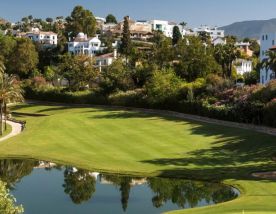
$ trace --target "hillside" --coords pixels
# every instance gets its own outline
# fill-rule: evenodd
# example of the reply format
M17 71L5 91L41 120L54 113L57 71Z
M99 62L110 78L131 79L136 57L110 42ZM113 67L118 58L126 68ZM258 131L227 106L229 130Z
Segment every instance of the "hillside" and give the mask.
M275 19L265 20L257 20L238 22L219 28L225 30L225 34L228 35L234 35L238 37L239 38L243 38L247 37L252 38L259 38L262 32L276 32L276 17Z

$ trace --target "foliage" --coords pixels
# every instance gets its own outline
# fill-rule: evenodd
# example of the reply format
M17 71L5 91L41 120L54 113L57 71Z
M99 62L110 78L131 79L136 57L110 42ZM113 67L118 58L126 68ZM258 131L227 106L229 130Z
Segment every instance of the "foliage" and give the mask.
M6 184L1 181L0 182L0 213L7 214L19 214L24 212L22 205L18 206L15 205L16 199L11 195L10 195L9 191L6 187Z
M116 92L110 95L109 94L108 100L111 105L118 106L124 106L141 107L145 107L146 105L145 90L141 89L138 89L134 90L130 90L125 92L123 91Z
M61 62L59 65L60 75L68 80L69 84L69 89L75 91L87 88L89 87L89 84L96 80L99 74L98 75L98 71L94 66L93 61L89 56L81 55L73 56L75 55L66 54L61 57Z
M119 60L114 61L109 67L104 70L103 69L102 77L103 79L100 85L104 91L104 93L108 93L113 92L119 90L125 91L133 88L134 85L133 80L131 76L131 72L128 69L123 61L119 59Z
M214 74L209 74L206 78L206 90L207 94L212 95L218 95L216 94L220 93L226 89L233 87L233 82L231 80L225 79L218 75Z
M178 95L181 85L181 81L179 77L177 77L173 70L169 69L166 69L162 70L157 70L153 72L153 75L151 79L146 85L146 89L149 101L152 103L162 103L169 99L176 99L174 98Z
M229 43L231 44L222 45L220 44L215 47L214 56L218 63L222 66L224 78L225 77L231 78L233 71L233 63L241 54L239 50L234 46L236 45Z
M273 80L269 82L265 87L261 87L261 85L258 89L260 90L256 90L256 91L253 95L252 93L251 99L255 101L259 101L264 103L268 103L269 102L273 99L276 98L276 80Z
M264 109L264 124L268 126L276 127L276 98L272 100L268 103L266 105Z
M130 56L129 55L131 51L131 41L130 36L129 21L129 17L127 16L125 17L124 18L123 32L120 48L120 52L126 56Z
M85 9L81 6L76 6L73 10L70 16L66 18L66 28L65 30L68 37L75 37L78 33L82 32L86 34L90 37L94 36L96 31L96 20L92 12L86 9Z
M36 67L39 61L38 60L38 54L35 47L33 43L30 39L26 38L21 38L17 39L17 44L10 57L8 61L7 69L8 73L16 74L20 76L21 77L28 77L28 76Z
M153 57L152 61L161 69L166 68L170 66L173 60L173 56L172 40L169 38L162 36L160 36L157 32L157 38L155 39L161 39L155 42L158 42L154 44L152 56Z
M96 91L88 91L90 90L74 92L63 91L62 89L58 88L44 88L46 87L36 88L36 89L30 85L26 85L24 89L25 89L25 97L29 99L34 99L43 101L47 101L63 103L80 104L94 104L107 105L108 103L107 98L101 94Z
M182 34L181 34L178 26L174 26L173 31L173 33L172 44L175 45L179 42L180 39L182 39Z
M265 60L262 61L262 68L266 69L267 70L272 70L274 74L274 78L276 75L276 52L274 51L268 51L266 54L267 57L263 59Z
M220 67L214 59L211 47L208 47L203 44L199 38L193 37L184 38L181 42L179 42L176 50L178 58L178 63L175 64L175 69L177 74L182 78L189 82L193 81L198 78L202 77L206 77L210 73L219 73L221 69Z
M106 23L112 23L117 24L117 22L116 17L112 14L108 14L106 17Z

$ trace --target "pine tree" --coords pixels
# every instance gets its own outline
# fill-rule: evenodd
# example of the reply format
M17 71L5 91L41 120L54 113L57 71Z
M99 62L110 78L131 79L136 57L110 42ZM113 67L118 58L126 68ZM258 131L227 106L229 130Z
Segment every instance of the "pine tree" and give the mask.
M178 42L182 37L182 35L181 34L178 26L174 26L173 31L173 40L172 38L173 45L176 45Z
M122 54L124 54L127 58L130 54L131 50L131 42L129 26L129 17L127 16L125 17L124 18L123 35L121 42L120 50Z

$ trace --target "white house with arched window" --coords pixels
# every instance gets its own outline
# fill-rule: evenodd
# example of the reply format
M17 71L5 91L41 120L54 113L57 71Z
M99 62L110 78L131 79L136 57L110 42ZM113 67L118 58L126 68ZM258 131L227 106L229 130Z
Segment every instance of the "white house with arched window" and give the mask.
M79 33L76 38L75 37L73 41L68 42L68 52L73 54L76 55L82 55L93 56L98 53L102 52L104 49L105 48L101 47L101 42L97 36L96 37L88 38L86 34L82 33Z

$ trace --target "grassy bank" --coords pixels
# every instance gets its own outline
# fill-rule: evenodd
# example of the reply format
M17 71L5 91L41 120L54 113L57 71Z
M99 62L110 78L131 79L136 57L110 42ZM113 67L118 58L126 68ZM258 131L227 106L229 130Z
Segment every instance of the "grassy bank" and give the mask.
M243 213L273 213L276 209L275 201L276 197L276 182L254 179L250 176L250 172L276 169L276 164L271 159L276 148L275 137L246 130L190 121L186 121L171 117L166 117L138 112L99 108L72 108L64 106L53 106L24 105L14 107L13 111L19 112L18 119L27 120L27 128L22 134L0 144L0 157L24 157L42 159L69 164L88 169L96 169L102 171L136 174L148 176L153 175L168 176L188 178L203 180L221 181L239 187L243 195L237 200L205 208L180 211L175 213Z

